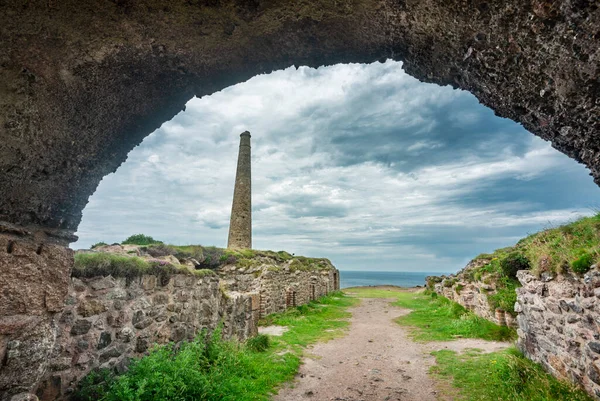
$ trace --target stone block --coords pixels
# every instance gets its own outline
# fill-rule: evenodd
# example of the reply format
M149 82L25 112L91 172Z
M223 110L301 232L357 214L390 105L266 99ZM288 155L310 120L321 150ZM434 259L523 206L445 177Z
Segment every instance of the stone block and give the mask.
M115 287L116 283L113 277L109 276L108 277L104 277L92 280L89 285L94 291L103 290Z
M116 358L122 355L122 351L115 346L112 346L105 351L103 352L99 355L99 359L100 363L104 363L113 358Z
M157 277L153 275L146 275L142 276L142 288L147 291L151 291L152 290L156 287L157 283Z
M97 349L101 349L105 348L112 343L112 336L110 332L104 331L100 334L100 337L97 345Z
M84 317L88 317L96 315L105 312L107 309L105 305L101 302L95 299L85 300L81 301L77 307L77 313Z
M71 329L70 334L75 336L78 335L82 335L88 333L92 326L92 322L88 320L82 319L78 319L73 325Z

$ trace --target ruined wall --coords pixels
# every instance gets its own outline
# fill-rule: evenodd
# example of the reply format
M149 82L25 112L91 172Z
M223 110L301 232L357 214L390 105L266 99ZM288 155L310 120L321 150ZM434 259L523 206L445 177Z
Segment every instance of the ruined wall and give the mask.
M294 270L292 261L279 264L266 257L263 262L250 269L233 265L225 267L221 271L201 277L189 274L176 274L161 281L160 276L146 275L134 279L107 277L71 278L65 308L56 318L56 341L48 351L48 367L42 378L36 392L40 400L52 400L61 399L71 394L79 380L94 368L110 368L120 372L124 371L130 359L143 356L152 345L193 339L202 329L212 330L222 321L225 338L245 339L256 334L258 319L262 316L306 303L338 288L337 280L339 273L334 267L320 259L315 263L323 263L320 270Z
M546 275L543 279L538 278L528 271L519 271L518 278L523 286L517 290L518 298L515 308L518 313L518 346L527 357L542 364L553 375L576 383L584 387L588 393L600 400L600 300L600 272L596 266L583 277L561 275L554 277Z
M252 294L225 294L219 287L219 277L209 275L201 278L191 275L177 274L161 284L159 276L147 275L133 279L106 277L87 279L72 278L64 310L59 316L56 342L50 358L48 369L37 392L41 400L53 400L69 394L79 380L94 368L112 368L122 372L131 358L141 357L152 345L193 339L202 329L213 330L219 322L223 320L225 336L243 339L256 333L256 324L252 312Z
M508 313L501 310L493 310L490 306L488 299L488 293L494 291L493 286L479 282L463 282L459 281L449 287L445 287L443 282L435 284L434 289L437 293L463 306L477 315L502 326L507 326L516 327L516 321L514 317ZM458 289L460 285L464 288Z
M473 280L470 272L488 263L489 259L474 259L463 269L456 274L439 277L427 277L427 284L428 288L445 297L463 306L477 315L502 326L516 327L516 319L508 312L491 307L488 296L496 293L497 289L493 280Z
M291 261L278 265L267 262L259 267L252 269L246 269L235 266L230 266L223 269L223 277L226 288L237 291L258 293L260 298L260 318L272 313L281 312L287 308L304 304L339 289L339 271L332 266L328 260L318 259L315 268L309 269L303 269L298 267Z
M428 277L428 286L438 293L464 306L478 315L497 323L517 327L518 339L517 345L528 358L541 364L553 375L581 386L590 394L600 400L600 299L600 269L593 265L591 270L582 277L572 274L567 274L554 276L544 273L540 279L527 270L521 270L516 274L523 287L517 288L517 302L514 308L517 313L516 319L508 313L499 313L490 309L486 297L494 291L493 286L480 281L470 282L465 279L464 270L455 275L443 278Z

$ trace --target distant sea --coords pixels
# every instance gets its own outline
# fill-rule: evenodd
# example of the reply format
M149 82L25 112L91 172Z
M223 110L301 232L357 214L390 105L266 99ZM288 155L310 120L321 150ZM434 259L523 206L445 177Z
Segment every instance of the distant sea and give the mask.
M358 286L393 285L404 287L413 287L418 285L425 286L425 277L433 275L440 275L444 274L448 275L450 273L428 272L402 272L380 271L340 271L340 287L343 288Z

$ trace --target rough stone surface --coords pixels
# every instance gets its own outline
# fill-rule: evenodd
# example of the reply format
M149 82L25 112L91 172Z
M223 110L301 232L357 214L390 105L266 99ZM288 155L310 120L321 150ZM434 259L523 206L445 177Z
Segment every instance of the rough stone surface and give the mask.
M252 213L251 190L251 156L250 133L246 131L240 135L240 142L237 167L229 230L228 243L228 248L233 249L252 249Z
M215 1L128 0L124 1L70 0L0 1L0 172L0 219L25 226L32 224L76 230L82 210L101 179L125 161L127 153L153 130L182 110L189 98L208 94L262 73L294 65L316 66L344 62L371 62L388 58L403 60L405 71L421 80L466 89L498 114L522 123L531 132L552 142L556 148L591 168L596 179L600 179L600 122L598 73L600 10L594 1L505 0L501 2L449 0L345 0L341 1L309 0L304 2L219 0Z
M55 343L57 314L61 311L68 289L70 273L73 261L72 251L61 246L43 242L44 238L24 238L0 234L0 400L8 399L11 395L28 392L47 368L49 355Z
M80 379L92 369L100 367L121 371L127 366L129 359L143 356L152 345L193 339L203 329L212 330L222 321L224 337L244 339L257 333L257 322L261 315L284 310L288 307L299 305L339 288L338 271L325 259L315 259L314 270L294 270L293 262L263 258L253 267L226 266L216 275L197 276L180 274L173 275L163 286L155 276L146 275L132 280L110 277L72 278L68 290L68 299L72 299L57 319L56 343L50 344L47 354L52 350L48 364L37 388L37 396L43 400L63 399L70 393ZM294 303L286 303L288 293L294 293ZM89 305L95 305L91 314ZM21 354L22 359L31 357ZM148 286L149 281L157 284Z
M600 271L594 269L584 277L560 275L550 280L539 279L528 271L518 271L518 279L524 286L517 289L518 301L515 309L519 311L517 318L519 339L518 346L527 357L542 364L548 371L559 378L568 380L581 386L596 399L600 399L600 375L598 370L600 359L600 302L594 294L595 278L600 278ZM547 291L536 291L542 285L547 286Z

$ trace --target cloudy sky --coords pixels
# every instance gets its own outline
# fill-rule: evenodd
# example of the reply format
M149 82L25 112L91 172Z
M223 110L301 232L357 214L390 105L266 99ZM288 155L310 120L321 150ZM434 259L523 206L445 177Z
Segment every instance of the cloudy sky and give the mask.
M191 99L185 110L145 139L116 173L105 177L85 209L74 248L85 248L98 241L119 242L131 234L144 233L169 243L226 246L227 234L240 132L252 132L253 216L253 244L256 249L286 250L301 255L329 257L341 270L380 270L448 272L462 268L474 255L512 244L529 233L593 213L600 205L600 191L585 169L515 123L495 116L469 93L420 82L404 73L401 63L390 62L367 65L357 64L318 68L291 68L260 76L207 97Z

